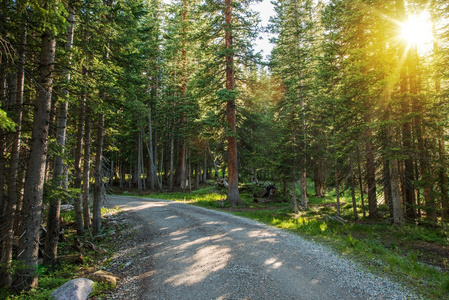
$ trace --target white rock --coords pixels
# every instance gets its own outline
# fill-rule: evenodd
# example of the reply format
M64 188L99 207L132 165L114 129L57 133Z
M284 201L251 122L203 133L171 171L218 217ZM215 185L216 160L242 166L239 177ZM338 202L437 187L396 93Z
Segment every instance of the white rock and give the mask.
M51 293L51 299L58 300L84 300L88 299L89 295L93 289L93 281L89 279L83 278L78 278L69 281Z

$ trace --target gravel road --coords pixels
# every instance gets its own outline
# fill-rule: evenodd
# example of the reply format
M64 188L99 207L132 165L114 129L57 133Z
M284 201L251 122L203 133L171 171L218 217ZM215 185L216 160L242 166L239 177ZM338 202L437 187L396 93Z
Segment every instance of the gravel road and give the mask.
M378 277L363 270L361 266L336 255L332 250L284 231L269 227L254 221L219 212L175 202L153 199L118 196L108 196L108 207L120 206L124 211L124 216L137 232L127 246L121 250L112 260L112 270L119 270L123 278L117 289L105 298L110 299L304 299L417 299L415 295L394 282Z

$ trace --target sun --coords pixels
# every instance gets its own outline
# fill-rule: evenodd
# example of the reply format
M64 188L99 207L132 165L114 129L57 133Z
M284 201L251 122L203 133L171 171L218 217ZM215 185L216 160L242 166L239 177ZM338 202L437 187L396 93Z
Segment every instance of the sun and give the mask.
M417 15L411 15L406 22L401 24L401 32L400 37L406 41L407 41L409 45L415 45L422 50L427 47L431 44L433 38L432 31L432 24L430 20L430 15L427 13L422 13Z

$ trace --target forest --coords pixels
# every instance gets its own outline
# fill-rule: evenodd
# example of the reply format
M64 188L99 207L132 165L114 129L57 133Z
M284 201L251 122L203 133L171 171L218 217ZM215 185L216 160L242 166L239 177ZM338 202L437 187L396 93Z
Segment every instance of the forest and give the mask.
M0 5L0 231L1 241L0 286L17 290L29 290L38 286L38 252L42 251L45 265L53 263L57 258L61 202L74 204L76 232L80 236L90 229L95 236L101 232L101 208L105 194L120 190L144 192L193 191L203 184L216 182L227 187L227 206L244 206L238 189L243 182L272 182L291 204L291 213L308 209L307 184L312 184L317 198L334 192L337 213L340 217L340 194L349 193L354 211L351 221L385 219L394 227L412 223L416 226L444 227L449 219L448 151L449 75L449 3L445 0L273 0L275 12L267 26L262 26L250 0L1 0ZM267 60L253 49L260 32L270 33L274 47ZM39 243L39 233L45 223L47 234L44 246Z

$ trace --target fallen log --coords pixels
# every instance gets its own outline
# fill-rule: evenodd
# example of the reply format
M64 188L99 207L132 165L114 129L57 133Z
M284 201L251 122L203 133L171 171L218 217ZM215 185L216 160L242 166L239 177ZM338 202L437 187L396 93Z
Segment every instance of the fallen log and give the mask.
M253 203L268 203L273 201L269 198L254 198L253 201Z

